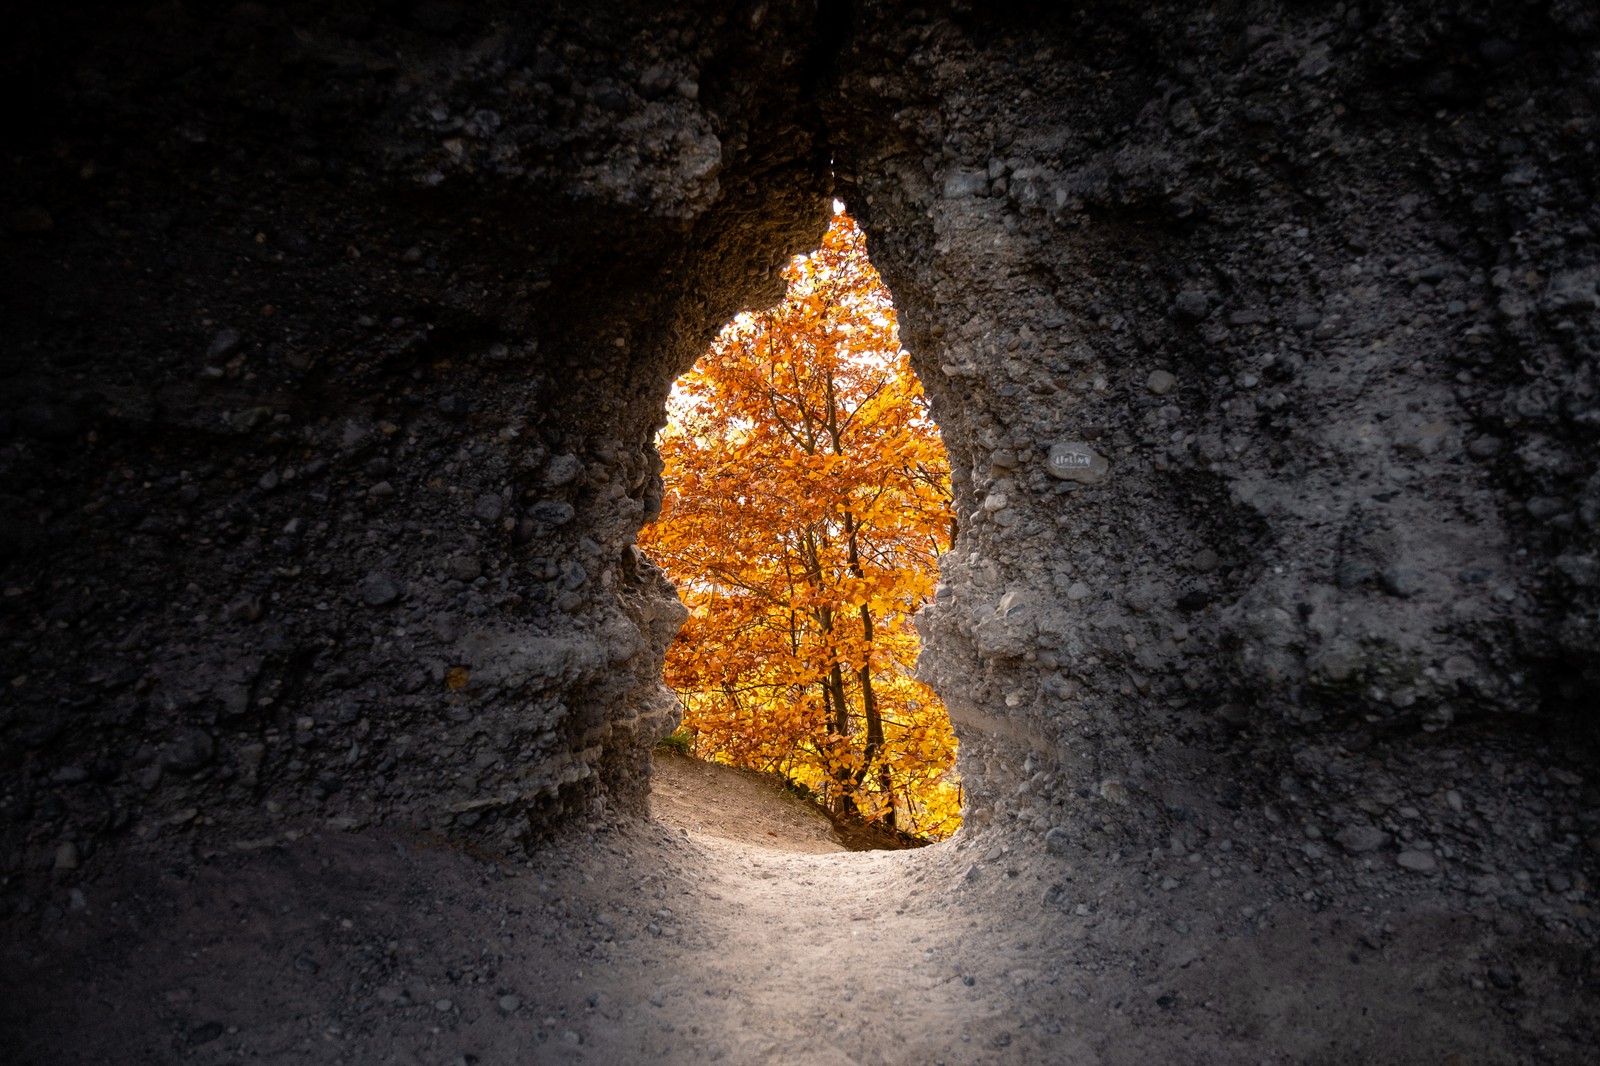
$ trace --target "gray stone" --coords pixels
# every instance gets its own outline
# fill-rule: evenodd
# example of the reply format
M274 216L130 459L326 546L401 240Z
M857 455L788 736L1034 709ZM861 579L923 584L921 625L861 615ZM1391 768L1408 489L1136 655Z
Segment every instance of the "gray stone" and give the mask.
M1015 469L1019 464L1019 459L1015 452L1009 449L999 449L992 453L990 457L991 467L1001 470L1007 471Z
M1048 853L1059 856L1068 854L1072 841L1070 833L1063 827L1058 826L1050 829L1045 835L1044 840Z
M402 595L403 591L401 586L396 580L381 572L374 571L367 574L360 582L358 588L359 594L363 602L369 607L382 607L395 603Z
M1229 702L1219 705L1216 712L1218 717L1229 726L1236 728L1242 728L1248 724L1250 720L1249 709L1243 705Z
M565 525L573 519L576 511L571 504L564 501L544 500L529 506L526 511L527 517L544 526L552 528Z
M225 718L238 717L248 712L250 708L250 689L244 684L227 684L214 690L222 706L222 713Z
M1047 469L1051 475L1059 479L1088 484L1103 482L1109 474L1109 462L1086 442L1070 441L1055 444L1050 449L1047 462Z
M580 475L582 468L581 461L573 454L563 454L552 457L546 465L544 479L546 484L552 487L559 487L572 483Z
M1401 598L1410 598L1418 595L1424 591L1426 587L1421 573L1413 567L1398 564L1386 568L1380 576L1383 588L1392 595Z
M574 560L568 560L561 565L558 585L565 590L574 590L582 586L588 579L588 572L582 564Z
M1357 557L1343 559L1338 565L1335 572L1335 578L1339 587L1346 590L1356 588L1375 576L1377 570L1370 561Z
M1558 556L1554 561L1555 568L1575 585L1581 588L1591 588L1600 586L1600 559L1594 555L1569 553Z
M1146 388L1152 393L1159 396L1164 396L1171 392L1176 383L1176 377L1167 370L1158 369L1151 372L1146 381Z
M1564 501L1557 497L1537 496L1526 501L1525 506L1528 512L1532 517L1542 520L1547 519L1561 512L1564 507Z
M1600 306L1600 296L1596 290L1596 272L1586 270L1561 273L1552 277L1546 292L1546 302L1553 312L1565 313L1591 311Z
M1205 293L1197 290L1186 290L1179 293L1174 302L1173 308L1178 317L1192 321L1198 321L1206 317L1209 309L1209 300Z
M1389 841L1389 834L1373 826L1349 826L1336 833L1333 838L1345 852L1353 855L1369 853L1384 847Z
M517 995L507 994L499 997L497 1002L498 1008L503 1012L508 1013L513 1013L519 1009L521 1005L521 1000Z
M989 183L987 175L984 171L957 169L948 173L944 179L943 190L945 199L982 196L988 191Z
M1431 852L1420 850L1405 850L1400 852L1396 858L1397 865L1406 870L1419 873L1430 873L1436 871L1438 867L1437 861Z
M197 1046L209 1043L221 1037L225 1031L225 1027L220 1022L210 1021L197 1025L189 1031L187 1040L190 1046Z
M496 494L486 494L478 497L473 506L473 516L485 522L498 522L504 513L505 506L503 498Z

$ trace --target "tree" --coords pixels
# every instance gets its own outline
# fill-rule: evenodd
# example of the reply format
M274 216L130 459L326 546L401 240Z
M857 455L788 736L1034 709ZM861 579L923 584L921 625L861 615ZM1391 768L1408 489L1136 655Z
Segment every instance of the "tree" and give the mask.
M641 543L676 579L692 614L668 656L666 680L679 694L698 755L777 773L809 788L839 812L877 819L921 836L946 836L958 824L959 792L952 770L956 742L935 694L910 677L918 643L909 618L932 592L937 555L952 533L947 464L906 353L899 348L892 302L869 261L860 229L840 210L819 251L791 261L784 304L734 320L675 392L671 422L660 438L669 488L661 519L641 535Z

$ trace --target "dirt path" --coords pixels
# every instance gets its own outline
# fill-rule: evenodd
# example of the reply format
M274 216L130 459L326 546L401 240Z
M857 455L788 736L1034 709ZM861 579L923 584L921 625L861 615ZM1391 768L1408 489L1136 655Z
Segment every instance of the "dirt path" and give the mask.
M799 798L774 787L768 780L727 767L668 752L657 752L652 783L651 814L664 825L757 848L811 854L846 851L829 820Z
M477 1064L576 1063L884 1064L1413 1063L1579 1063L1591 1028L1581 988L1560 984L1571 959L1497 957L1494 928L1420 904L1376 914L1318 914L1283 899L1242 842L1207 852L1201 864L1171 855L1046 854L1035 834L973 834L919 851L841 852L805 808L727 772L667 763L659 784L660 820L578 830L520 866L455 850L437 838L384 831L327 834L125 865L9 928L0 952L0 1038L15 1064L195 1062ZM1487 958L1516 971L1512 989L1483 980Z
M946 914L926 904L927 859L908 852L848 852L825 817L761 779L697 760L669 755L657 757L651 814L694 844L707 859L694 926L702 947L675 960L686 981L662 996L665 1011L711 1012L720 1035L698 1049L706 1058L737 1062L855 1063L939 1061L947 1050L979 1038L979 1052L998 1052L1015 1041L1007 1011L965 1009L977 1000L947 939ZM673 1042L656 1033L634 1051L649 1059L674 1056ZM1017 1061L1041 1061L1019 1047L1010 1055Z

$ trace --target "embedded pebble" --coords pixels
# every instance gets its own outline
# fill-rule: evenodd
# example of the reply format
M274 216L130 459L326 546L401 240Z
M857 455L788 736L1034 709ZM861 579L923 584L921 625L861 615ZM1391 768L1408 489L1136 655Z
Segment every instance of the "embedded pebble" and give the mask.
M372 607L379 607L391 604L400 598L402 591L400 586L394 579L383 573L374 571L367 574L359 583L359 594L365 604Z
M1334 839L1344 851L1350 854L1363 854L1377 850L1389 842L1389 835L1381 830L1370 826L1349 826L1335 834Z
M1045 835L1045 843L1047 851L1054 855L1064 855L1068 853L1072 841L1070 833L1063 827L1058 826L1049 830Z
M566 524L572 520L575 514L575 509L569 502L548 500L538 502L528 507L526 513L529 518L536 522L549 527L558 527Z
M1048 471L1057 478L1091 485L1105 480L1109 472L1109 462L1085 441L1069 441L1055 444L1050 448L1047 466Z
M1436 859L1430 852L1418 850L1407 850L1399 853L1395 861L1401 868L1418 873L1428 873L1437 870L1438 865Z
M504 514L504 501L499 495L487 494L478 497L473 508L473 516L485 522L497 522Z
M1473 439L1468 446L1469 453L1475 458L1490 458L1499 453L1502 447L1502 440L1496 437L1485 435Z
M1209 301L1205 293L1197 290L1185 290L1176 297L1173 307L1178 316L1193 321L1197 321L1205 317L1209 309Z
M559 487L570 483L577 478L581 470L581 461L573 454L564 454L553 457L548 461L545 471L545 483L553 487Z

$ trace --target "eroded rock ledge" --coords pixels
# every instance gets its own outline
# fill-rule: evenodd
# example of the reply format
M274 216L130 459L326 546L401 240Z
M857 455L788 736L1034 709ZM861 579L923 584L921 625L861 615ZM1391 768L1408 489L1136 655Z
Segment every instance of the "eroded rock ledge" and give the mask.
M3 414L4 827L8 907L59 878L92 877L97 850L191 838L218 846L326 826L417 823L511 852L563 821L640 803L647 748L674 720L659 663L683 610L632 538L660 505L660 464L650 442L669 386L734 311L776 299L784 257L812 245L836 194L862 219L951 451L962 531L924 626L925 668L957 720L974 825L1016 827L1078 849L1192 848L1246 822L1286 841L1286 890L1315 905L1363 898L1343 864L1363 855L1400 880L1507 898L1560 934L1588 934L1598 802L1583 768L1596 649L1595 266L1595 17L1586 5L1241 5L1212 13L1172 4L1026 5L1000 16L963 4L616 4L541 7L507 4L111 11L68 5L32 12L14 44L12 94L34 102L9 151Z

